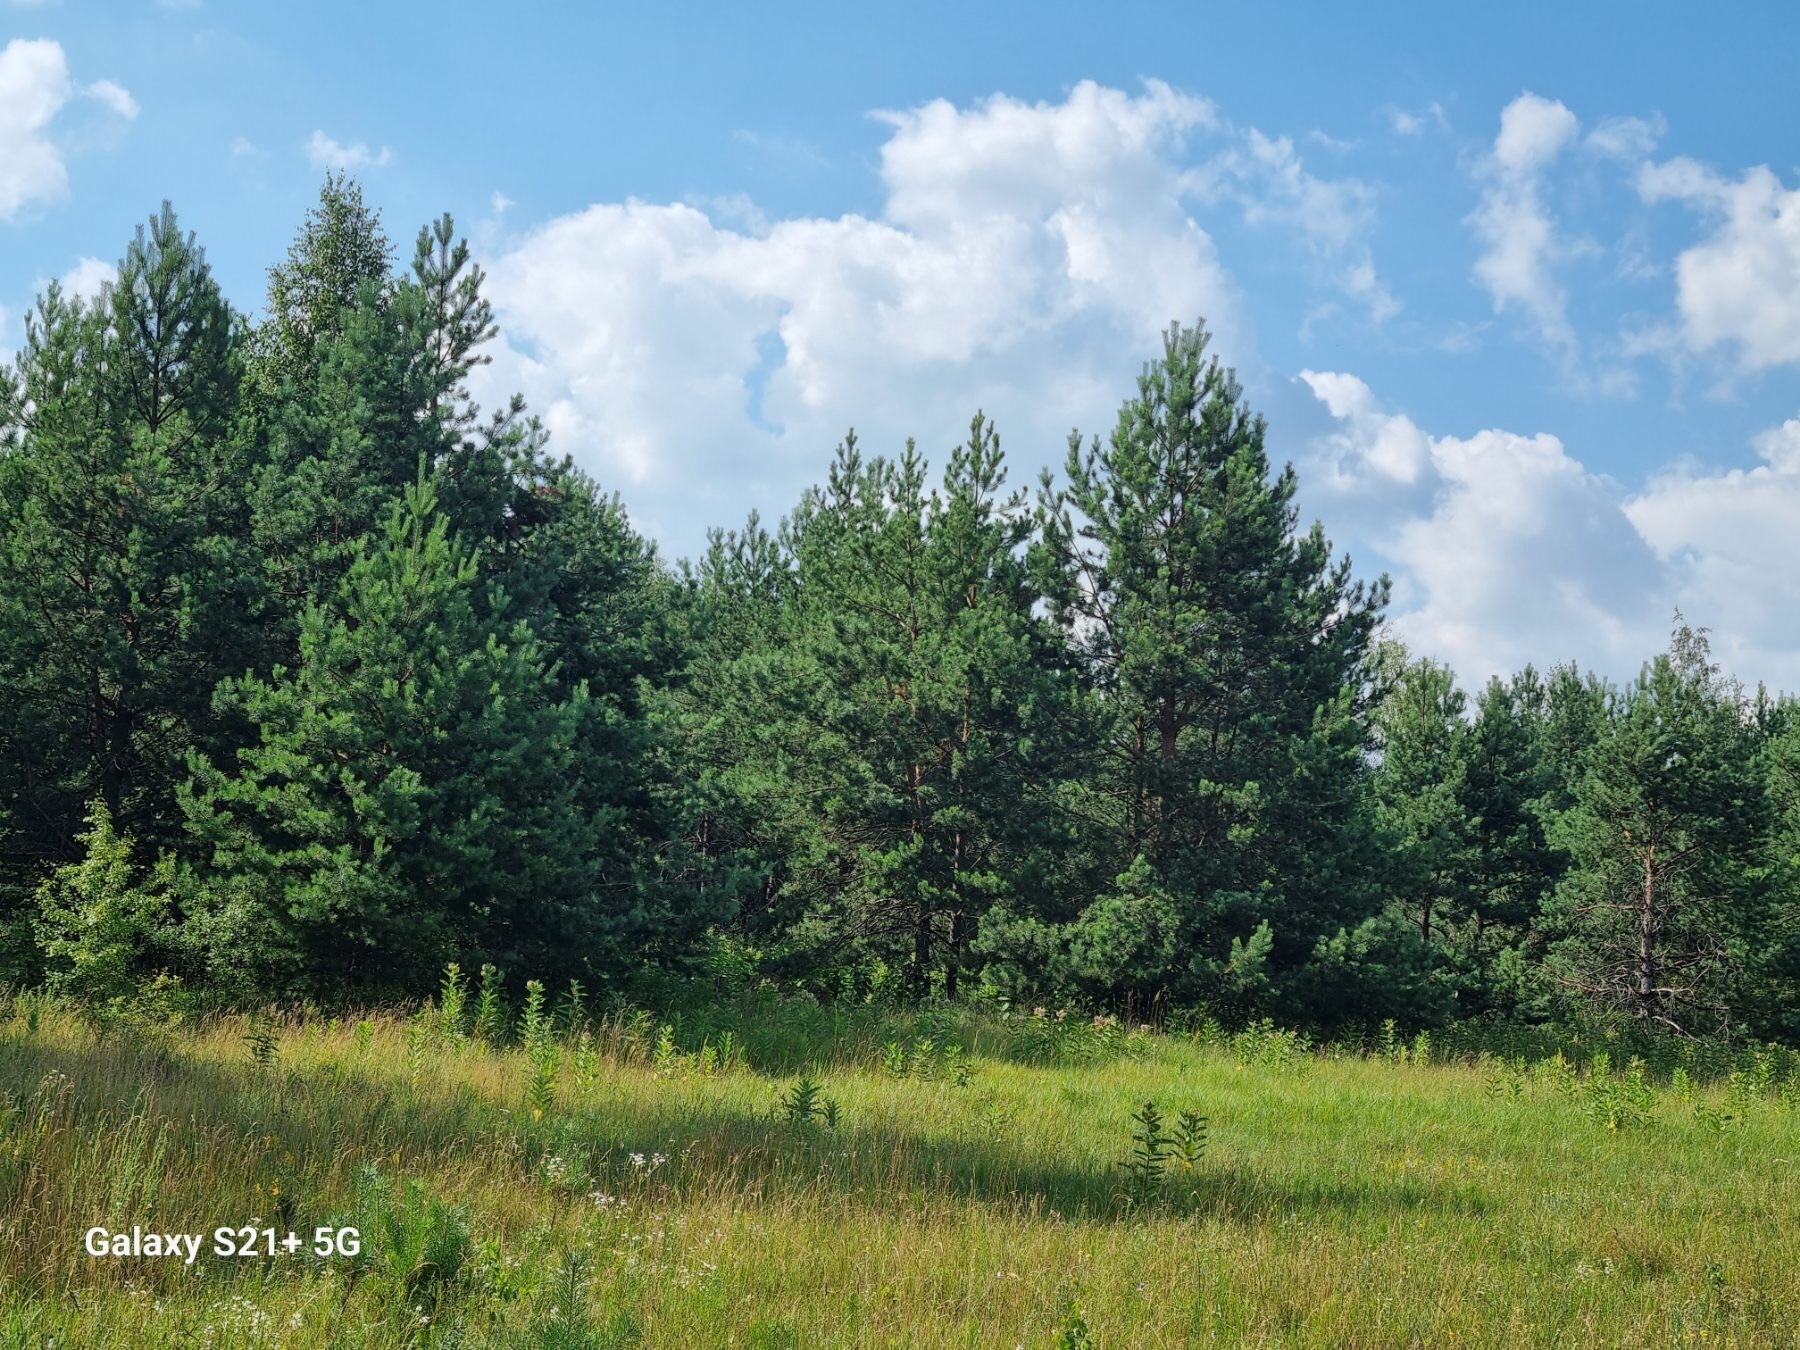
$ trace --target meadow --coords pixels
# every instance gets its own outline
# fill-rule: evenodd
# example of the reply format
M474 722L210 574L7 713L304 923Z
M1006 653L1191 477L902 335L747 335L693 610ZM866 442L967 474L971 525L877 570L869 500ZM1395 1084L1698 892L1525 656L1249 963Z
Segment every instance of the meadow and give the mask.
M1267 1024L1229 1033L1212 1024L1158 1032L1047 1011L830 1009L761 995L675 1017L533 997L515 1010L453 978L427 1008L346 1016L295 1013L100 1022L35 995L0 1001L0 1344L8 1346L1494 1346L1792 1346L1800 1341L1800 1078L1790 1055L1669 1043L1643 1059L1616 1038L1439 1043L1387 1034L1324 1048ZM212 1255L212 1230L227 1225L301 1233L355 1227L357 1253ZM198 1259L88 1255L85 1232L203 1232Z

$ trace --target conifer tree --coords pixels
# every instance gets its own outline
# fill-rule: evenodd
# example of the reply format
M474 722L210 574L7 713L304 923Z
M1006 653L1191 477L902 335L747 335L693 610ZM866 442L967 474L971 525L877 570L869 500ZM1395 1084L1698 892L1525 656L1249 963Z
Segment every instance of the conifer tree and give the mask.
M1449 668L1427 658L1407 662L1404 651L1391 647L1382 656L1396 667L1373 714L1379 762L1374 781L1377 820L1389 836L1391 850L1387 882L1390 894L1426 946L1451 946L1454 932L1470 918L1476 874L1478 826L1467 807L1470 749L1464 697Z
M742 805L742 836L779 844L770 903L782 919L789 960L801 966L875 960L901 971L914 997L940 987L954 997L972 968L982 914L1032 873L1030 837L1054 771L1039 724L1057 697L1054 637L1038 617L1021 549L1032 525L1021 494L1005 492L1000 443L990 423L977 416L968 441L953 451L939 490L928 490L925 463L911 444L897 460L864 459L852 436L840 449L825 488L810 493L783 533L792 573L774 560L760 532L716 541L711 561L713 620L757 641L728 666L738 694L711 744L726 793Z
M1359 776L1362 770L1368 646L1387 588L1352 582L1347 559L1334 562L1321 530L1297 533L1292 467L1272 475L1264 446L1264 422L1244 407L1235 377L1207 355L1204 329L1169 331L1162 358L1146 367L1106 446L1070 440L1066 488L1044 494L1044 542L1056 612L1107 707L1106 764L1088 799L1120 880L1116 893L1095 898L1070 934L1092 989L1180 999L1252 996L1312 961L1320 942L1379 919Z
M1562 874L1566 860L1549 842L1541 806L1553 782L1540 745L1542 683L1530 667L1508 682L1493 678L1478 696L1468 736L1462 803L1474 824L1476 853L1469 930L1460 949L1459 1013L1464 1016L1499 1011L1520 1016L1536 988L1530 973L1543 954L1537 940L1544 905Z
M5 458L0 567L1 686L0 777L10 798L7 860L28 870L71 855L88 803L97 795L119 828L152 850L172 840L173 792L188 745L212 745L211 689L221 675L244 669L257 645L250 621L259 605L240 492L247 457L235 427L241 376L241 332L192 236L183 234L167 204L137 235L121 262L117 281L89 304L50 288L29 321L8 419L13 443Z
M1737 691L1719 680L1707 657L1705 634L1683 625L1677 629L1670 653L1655 658L1635 682L1611 698L1600 732L1573 782L1570 807L1553 821L1552 840L1569 854L1572 864L1556 895L1554 916L1560 936L1551 967L1564 986L1587 1003L1653 1025L1686 1032L1726 1027L1739 1018L1729 992L1744 963L1746 919L1754 913L1756 866L1761 854L1766 805L1756 754L1756 735Z
M379 541L360 550L330 606L313 605L302 623L298 668L225 682L219 706L254 729L231 761L192 760L195 783L184 802L203 870L192 935L217 980L239 987L327 991L360 985L425 985L444 960L608 979L633 963L633 947L652 949L630 856L620 856L618 807L583 800L588 775L620 767L577 765L587 720L606 715L579 687L567 700L555 700L542 650L523 623L501 632L483 623L472 600L475 562L453 537L424 478L395 506Z

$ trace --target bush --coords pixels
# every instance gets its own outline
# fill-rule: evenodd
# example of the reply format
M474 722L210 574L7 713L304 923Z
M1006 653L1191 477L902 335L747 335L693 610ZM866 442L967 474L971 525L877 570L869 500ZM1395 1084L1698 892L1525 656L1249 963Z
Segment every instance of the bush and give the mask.
M56 869L37 890L35 934L43 956L46 987L94 1008L117 1009L130 1002L145 984L154 951L165 930L165 903L159 894L136 885L129 838L117 833L105 804L96 799L87 815L88 829L80 838L86 852L82 860Z

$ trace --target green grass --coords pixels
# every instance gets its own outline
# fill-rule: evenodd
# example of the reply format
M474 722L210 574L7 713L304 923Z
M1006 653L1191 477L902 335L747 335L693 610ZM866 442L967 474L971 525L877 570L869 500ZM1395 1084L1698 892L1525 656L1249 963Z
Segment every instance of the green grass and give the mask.
M101 1034L70 1013L25 998L0 1004L0 1345L1108 1346L1793 1345L1800 1342L1800 1115L1793 1088L1767 1073L1689 1090L1572 1073L1565 1064L1427 1063L1407 1052L1318 1054L1270 1031L1232 1039L1143 1035L1040 1018L910 1017L745 1005L661 1027L639 1014L497 1048L423 1017L213 1019L196 1025ZM202 1231L251 1222L309 1233L320 1223L361 1228L359 1258L93 1259L81 1247L89 1226ZM1171 1158L1149 1191L1127 1176L1134 1115L1146 1100L1209 1117L1210 1143L1194 1167ZM795 1121L779 1103L805 1075L833 1105Z

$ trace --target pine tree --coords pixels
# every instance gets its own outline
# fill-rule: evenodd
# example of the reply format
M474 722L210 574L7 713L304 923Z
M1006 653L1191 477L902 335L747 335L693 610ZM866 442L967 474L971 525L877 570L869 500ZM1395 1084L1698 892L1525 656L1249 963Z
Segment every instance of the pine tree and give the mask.
M259 606L254 568L248 564L241 484L247 459L235 425L241 374L240 330L191 235L183 235L167 205L137 235L121 262L117 282L89 305L50 289L28 323L12 406L13 444L6 456L0 563L1 686L9 693L0 720L0 777L10 798L7 861L26 873L72 855L88 803L97 795L119 828L153 851L174 837L173 793L187 745L213 743L210 691L220 676L245 667L256 647L250 619Z
M738 837L770 858L766 901L792 969L862 960L900 971L915 998L938 988L955 997L977 960L979 924L988 909L1034 875L1030 857L1054 768L1038 726L1058 696L1054 636L1033 612L1036 599L1021 552L1032 525L1022 494L1005 492L1001 450L992 426L978 415L967 442L952 452L940 490L928 490L926 464L911 444L898 459L864 459L852 436L840 449L825 487L810 493L783 533L784 564L759 532L716 541L707 571L709 618L752 646L727 663L727 677L709 682L730 709L710 723L707 749Z
M1368 645L1388 588L1351 582L1348 560L1334 562L1321 530L1297 533L1292 468L1271 475L1263 423L1244 406L1234 376L1205 354L1207 334L1177 326L1168 333L1162 359L1147 366L1106 447L1071 438L1065 489L1045 494L1044 542L1056 611L1107 709L1106 768L1088 792L1088 809L1107 842L1120 890L1089 905L1070 939L1091 954L1085 978L1094 989L1187 1000L1248 995L1309 963L1320 941L1378 920L1361 785ZM1145 948L1141 935L1153 929L1167 937Z
M1750 1033L1794 1044L1800 1041L1800 700L1758 698L1759 726L1763 733L1761 768L1771 815L1769 845L1761 903L1745 917L1747 965L1739 999Z
M1477 823L1467 806L1471 750L1465 698L1449 668L1427 658L1409 662L1402 650L1388 649L1382 656L1396 667L1373 714L1380 764L1374 776L1376 818L1391 842L1388 881L1390 895L1426 946L1450 947L1472 915L1477 869Z
M1565 987L1593 1006L1676 1031L1719 1029L1739 1019L1729 991L1744 962L1745 918L1751 914L1766 811L1754 732L1738 691L1721 682L1706 656L1705 634L1681 625L1669 654L1657 657L1634 683L1611 699L1601 730L1573 782L1571 806L1552 823L1552 840L1570 855L1571 866L1556 895L1554 919L1561 927L1552 967Z
M266 306L270 316L258 333L252 372L257 393L249 432L260 444L258 476L250 488L253 535L271 594L263 666L294 663L300 616L311 602L329 599L363 539L377 530L394 502L415 477L423 448L418 440L419 400L408 379L415 361L395 309L395 284L389 273L392 251L376 213L365 207L359 187L347 178L329 177L282 264L271 269Z
M1541 749L1542 684L1530 667L1508 683L1494 677L1479 695L1468 738L1462 802L1475 827L1474 893L1470 909L1472 925L1460 955L1459 1011L1464 1016L1496 1011L1519 1015L1536 987L1531 971L1542 955L1537 939L1544 904L1562 875L1566 859L1549 844L1541 805L1553 782Z
M222 984L327 991L356 987L426 985L445 959L606 980L634 964L633 947L650 944L631 858L620 857L618 807L584 801L582 785L617 765L578 765L587 720L607 716L581 689L557 701L540 647L523 623L501 632L481 622L470 591L478 576L472 556L452 538L428 480L420 480L391 513L380 541L360 550L330 607L313 605L302 622L298 668L225 682L219 705L254 729L231 762L193 758L194 787L183 800L202 864L192 937Z

